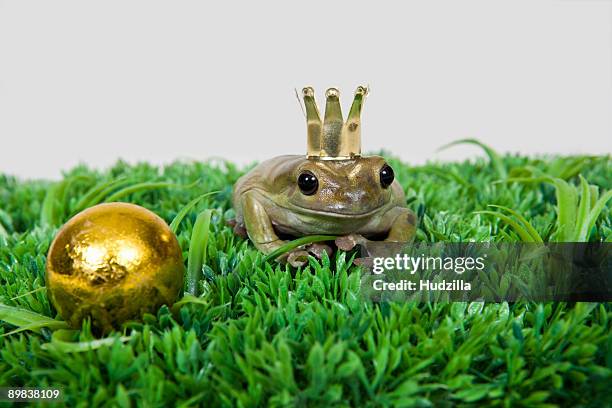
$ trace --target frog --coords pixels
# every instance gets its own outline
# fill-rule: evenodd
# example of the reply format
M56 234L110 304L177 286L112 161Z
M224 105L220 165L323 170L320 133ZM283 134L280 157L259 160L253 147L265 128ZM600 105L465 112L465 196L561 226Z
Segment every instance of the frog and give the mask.
M363 156L360 150L360 120L361 104L367 91L365 87L358 87L347 121L343 121L336 88L329 88L326 93L327 103L325 115L325 122L321 122L313 91L310 87L303 90L308 128L308 150L306 155L283 155L262 162L238 180L234 185L232 199L235 212L234 230L238 233L247 235L257 249L266 254L270 254L285 244L288 237L302 237L314 235L327 235L340 237L334 241L340 249L348 249L369 239L380 239L391 242L409 242L414 238L416 230L416 216L407 206L403 189L386 159L377 155ZM295 266L303 265L310 255L320 258L323 252L331 253L331 247L325 244L316 243L294 249L279 259Z

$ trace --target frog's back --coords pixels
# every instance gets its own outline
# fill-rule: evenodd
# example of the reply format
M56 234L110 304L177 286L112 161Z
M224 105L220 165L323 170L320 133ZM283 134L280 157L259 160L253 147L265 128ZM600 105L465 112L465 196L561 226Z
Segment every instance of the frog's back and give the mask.
M283 155L264 161L259 164L249 172L241 177L236 183L233 190L233 196L234 208L239 208L238 203L241 197L244 193L253 189L263 190L269 193L279 192L295 179L295 168L308 159L303 155Z

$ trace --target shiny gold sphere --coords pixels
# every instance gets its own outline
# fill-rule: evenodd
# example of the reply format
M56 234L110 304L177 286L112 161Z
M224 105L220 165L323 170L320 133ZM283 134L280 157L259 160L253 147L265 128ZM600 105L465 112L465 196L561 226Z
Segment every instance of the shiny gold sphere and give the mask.
M146 312L155 314L162 304L172 305L183 288L184 266L181 250L176 237L165 222L151 211L133 204L121 203L109 203L95 206L76 215L63 226L52 243L47 257L46 274L47 292L52 303L64 320L74 327L80 327L82 320L90 316L94 330L104 333L118 328L127 320L138 319Z

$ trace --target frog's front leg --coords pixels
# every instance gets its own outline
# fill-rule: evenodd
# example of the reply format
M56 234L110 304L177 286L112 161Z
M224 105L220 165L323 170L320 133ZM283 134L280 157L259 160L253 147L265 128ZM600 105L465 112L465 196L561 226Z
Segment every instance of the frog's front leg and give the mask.
M267 213L264 206L258 199L255 193L248 192L243 195L241 206L242 206L243 218L247 233L256 248L266 254L270 254L287 242L278 237L275 232L270 218ZM301 248L297 248L277 258L277 261L286 262L295 267L303 266L308 260L309 252ZM315 256L319 256L315 250L315 247L311 251Z
M384 241L391 242L412 242L416 234L416 216L409 208L398 208L398 212L393 221L387 237Z
M257 198L255 192L249 191L242 196L241 204L244 222L248 236L258 250L266 254L269 254L287 242L282 240L276 235L271 221L262 203Z

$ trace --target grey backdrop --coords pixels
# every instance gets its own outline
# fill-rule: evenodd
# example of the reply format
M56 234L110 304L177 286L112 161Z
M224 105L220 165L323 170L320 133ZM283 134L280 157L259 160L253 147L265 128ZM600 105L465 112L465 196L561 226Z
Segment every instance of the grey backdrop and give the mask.
M58 178L61 171L83 161L95 167L107 167L119 158L166 163L177 158L201 159L217 156L243 163L285 153L305 152L305 124L292 90L307 84L315 86L320 97L326 86L340 86L345 109L357 84L368 83L372 90L364 109L363 146L366 151L384 148L415 164L430 160L455 160L481 153L472 146L435 154L435 148L457 138L476 137L502 151L529 153L610 153L612 134L612 3L607 0L566 0L350 2L335 1L267 2L196 2L118 1L92 2L58 1L0 1L0 171L26 177Z

